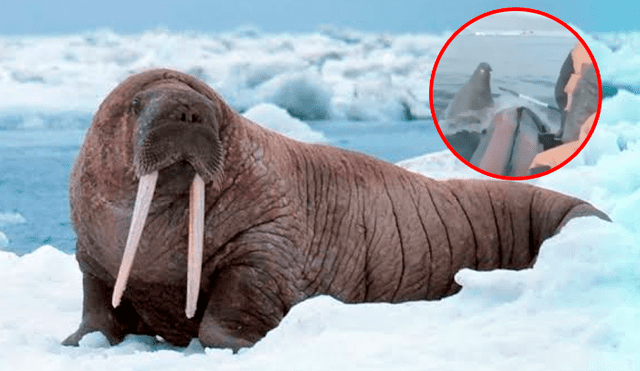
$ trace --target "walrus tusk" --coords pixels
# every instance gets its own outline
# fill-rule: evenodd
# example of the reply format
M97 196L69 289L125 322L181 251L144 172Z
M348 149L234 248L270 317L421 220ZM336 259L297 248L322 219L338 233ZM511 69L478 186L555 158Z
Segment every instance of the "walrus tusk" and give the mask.
M118 307L125 289L132 266L135 255L145 223L153 196L158 176L158 170L151 173L141 176L135 202L132 219L127 239L112 298L112 304L114 308Z
M187 279L187 301L185 311L187 318L192 318L196 310L200 286L203 254L204 222L204 202L205 198L204 189L204 182L200 175L196 174L191 186L190 197L189 220L188 266Z

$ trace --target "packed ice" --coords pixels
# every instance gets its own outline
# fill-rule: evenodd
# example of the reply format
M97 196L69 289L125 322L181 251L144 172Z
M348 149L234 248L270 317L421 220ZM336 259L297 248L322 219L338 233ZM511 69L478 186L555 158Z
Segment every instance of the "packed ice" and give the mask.
M433 62L447 35L411 34L404 35L365 33L326 27L319 32L306 34L263 34L255 32L235 32L215 34L182 33L154 30L134 35L121 35L108 30L100 30L83 34L51 37L0 37L0 117L17 127L38 124L38 118L64 115L68 125L74 125L84 113L92 113L105 95L129 74L155 67L168 67L185 71L202 79L215 88L238 111L243 112L260 103L273 103L287 110L292 116L303 119L381 119L400 120L409 117L429 117L428 92L429 78Z
M309 125L289 115L286 110L272 104L262 103L251 108L244 113L244 117L256 122L263 126L295 139L305 142L318 143L327 141L323 134L310 128Z

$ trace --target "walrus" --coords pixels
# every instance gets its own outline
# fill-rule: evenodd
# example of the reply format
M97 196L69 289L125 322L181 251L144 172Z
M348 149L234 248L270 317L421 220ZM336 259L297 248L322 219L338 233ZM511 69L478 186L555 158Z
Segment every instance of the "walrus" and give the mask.
M101 331L113 345L121 342L128 333L158 336L176 346L185 346L196 337L204 346L237 349L253 345L278 324L292 306L312 296L327 294L347 303L376 302L398 302L439 299L459 291L453 275L464 266L485 271L497 268L520 269L532 266L542 241L557 232L570 218L592 215L607 219L606 215L582 200L526 184L479 180L435 180L365 155L323 145L301 143L257 125L233 111L214 90L193 76L164 68L129 76L109 94L97 110L73 168L70 180L71 219L77 236L76 257L83 275L84 300L81 325L62 344L75 345L88 332Z
M491 67L488 63L482 62L476 68L474 72L465 85L460 89L446 109L444 117L449 121L449 125L458 129L467 129L464 124L480 124L484 117L487 108L493 107L494 103L491 93L490 82Z

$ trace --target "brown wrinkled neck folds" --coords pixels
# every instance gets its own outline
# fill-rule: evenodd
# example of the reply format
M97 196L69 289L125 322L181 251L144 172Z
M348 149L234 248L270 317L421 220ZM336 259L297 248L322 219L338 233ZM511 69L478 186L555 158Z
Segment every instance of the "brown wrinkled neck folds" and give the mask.
M192 184L190 188L187 293L186 314L188 318L194 317L200 286L203 245L205 183L212 183L217 189L222 179L223 148L220 139L219 112L212 100L184 83L167 78L151 84L131 98L129 105L135 128L132 139L133 153L133 166L139 181L132 219L122 260L112 298L112 306L119 306L130 272L156 186L159 172L176 164L186 168L186 174L193 175Z

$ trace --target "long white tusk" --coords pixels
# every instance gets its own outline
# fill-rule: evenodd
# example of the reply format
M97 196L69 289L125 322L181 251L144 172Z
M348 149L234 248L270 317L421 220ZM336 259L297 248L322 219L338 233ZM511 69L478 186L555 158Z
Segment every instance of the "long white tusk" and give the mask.
M205 184L202 178L196 174L192 183L190 194L189 225L188 260L187 285L187 301L185 311L187 318L191 318L195 315L200 287L203 255L204 219Z
M158 170L151 173L144 175L140 178L131 223L121 264L119 270L112 298L112 304L114 308L118 307L125 289L139 242L143 230L155 189L158 176Z

